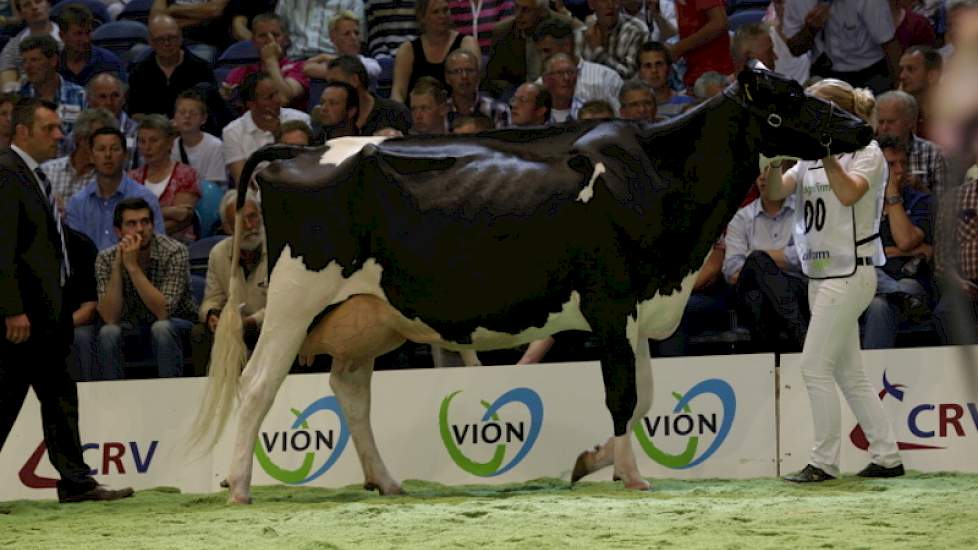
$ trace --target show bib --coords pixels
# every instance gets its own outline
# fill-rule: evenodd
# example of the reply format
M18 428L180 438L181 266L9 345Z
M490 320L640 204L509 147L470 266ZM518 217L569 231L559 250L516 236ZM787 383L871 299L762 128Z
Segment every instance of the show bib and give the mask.
M854 209L843 205L832 192L823 164L819 161L805 166L798 174L798 207L802 215L796 216L795 242L804 273L810 278L819 279L850 276L855 273L857 242ZM843 169L848 169L853 155L845 155L838 159Z

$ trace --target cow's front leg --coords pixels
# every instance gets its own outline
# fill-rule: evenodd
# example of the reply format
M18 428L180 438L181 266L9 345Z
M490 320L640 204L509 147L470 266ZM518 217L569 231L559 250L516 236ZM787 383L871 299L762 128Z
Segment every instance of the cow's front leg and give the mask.
M626 479L619 470L629 460L625 457L620 461L616 460L616 437L613 436L593 449L582 452L576 460L571 476L571 482L574 483L589 474L613 464L616 466L614 476L615 480ZM636 347L635 362L637 401L629 426L634 427L650 409L653 395L653 383L648 340L640 337ZM647 488L647 484L642 480L634 488L642 489ZM629 454L628 449L623 452Z
M402 490L399 483L389 474L377 448L370 421L371 391L370 385L374 359L355 361L341 361L334 358L329 380L331 387L340 403L346 417L364 475L364 488L368 490L377 489L382 495L401 494Z

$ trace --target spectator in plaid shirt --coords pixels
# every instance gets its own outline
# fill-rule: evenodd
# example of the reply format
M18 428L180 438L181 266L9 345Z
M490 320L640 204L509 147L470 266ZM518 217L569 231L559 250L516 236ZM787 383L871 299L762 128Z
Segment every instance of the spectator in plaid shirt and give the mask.
M449 123L454 128L454 123L459 117L480 114L492 120L495 128L502 128L509 125L510 112L507 105L487 95L480 93L478 88L481 77L479 68L480 60L475 54L468 50L458 49L449 54L445 63L446 80L451 92L449 99Z
M99 363L97 377L101 379L119 379L124 376L123 336L134 335L145 341L150 339L160 377L177 377L183 373L183 352L180 344L184 332L189 334L197 308L190 289L188 250L182 243L164 235L154 233L154 214L148 203L139 197L122 200L114 209L113 224L120 239L118 244L99 253L96 262L96 278L98 294L98 310L105 324L99 329L98 342Z
M952 191L950 202L954 209L949 212L951 219L942 220L944 207L937 222L939 227L947 226L938 242L936 261L937 276L943 281L943 294L933 313L941 343L958 345L978 344L978 256L978 166L972 166L967 173L965 183Z
M20 89L20 95L27 97L36 97L53 102L58 108L57 112L62 122L62 130L65 135L71 134L75 121L85 106L85 92L83 88L64 79L58 74L59 52L59 45L51 36L30 36L19 45L27 81ZM66 141L62 140L59 145L58 157L67 154Z
M623 82L621 76L614 70L602 64L581 60L575 50L575 38L571 24L558 18L543 21L532 33L533 44L545 60L557 53L564 53L570 55L577 68L577 74L574 95L582 101L601 100L609 102L616 111L618 107L618 94Z
M889 91L877 97L877 136L890 135L907 141L912 145L909 160L910 175L918 177L928 190L936 196L941 196L946 177L947 165L944 157L937 145L916 135L916 126L918 106L915 97L903 91Z
M634 76L640 46L648 39L649 33L646 24L639 19L625 14L621 9L621 0L588 0L588 5L594 13L586 22L581 48L581 57L586 60L606 65L617 71L622 78L626 80Z

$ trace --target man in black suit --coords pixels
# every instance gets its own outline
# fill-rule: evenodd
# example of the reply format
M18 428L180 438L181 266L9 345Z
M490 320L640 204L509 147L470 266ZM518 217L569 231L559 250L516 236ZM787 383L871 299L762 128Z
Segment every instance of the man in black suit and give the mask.
M38 165L55 156L58 143L63 137L55 104L35 98L27 98L16 103L12 116L14 131L11 147L0 150L0 247L0 316L5 320L5 335L0 341L0 449L9 434L25 399L28 387L33 387L41 406L44 438L51 462L60 475L57 487L59 501L114 500L132 495L132 489L110 490L97 484L83 460L78 425L78 405L76 385L67 373L65 360L72 337L71 311L67 311L62 288L70 272L61 225L50 197L52 188Z

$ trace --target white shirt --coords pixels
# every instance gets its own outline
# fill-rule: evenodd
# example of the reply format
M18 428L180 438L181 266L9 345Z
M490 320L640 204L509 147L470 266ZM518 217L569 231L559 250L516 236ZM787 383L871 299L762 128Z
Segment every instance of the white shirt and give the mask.
M888 4L881 0L834 0L831 4L828 21L823 29L816 34L814 47L811 52L813 61L825 51L833 63L832 71L843 72L852 72L864 69L882 60L885 55L881 45L895 38L895 28ZM819 0L793 0L785 3L785 12L783 22L783 34L789 38L797 34L804 26L805 15L817 6Z
M191 147L184 143L184 148L191 166L196 170L201 180L216 182L226 182L228 179L224 157L223 143L220 139L204 131L202 140L196 145ZM182 161L179 146L179 139L174 140L171 156L173 160Z
M256 126L249 111L226 126L222 131L224 158L226 165L237 161L245 160L253 153L262 147L269 144L274 143L274 137L272 133L261 129ZM294 109L282 108L280 112L280 122L291 120L301 120L309 124L311 119L308 114Z
M22 60L19 49L20 43L30 35L30 28L25 28L6 44L0 52L0 71L7 70L21 70ZM58 42L60 48L64 45L60 37L60 30L58 24L52 21L52 29L49 35Z
M806 52L799 56L792 55L786 43L776 29L772 26L769 31L777 58L774 71L789 78L790 78L803 85L809 79L810 75L811 59L810 52Z

